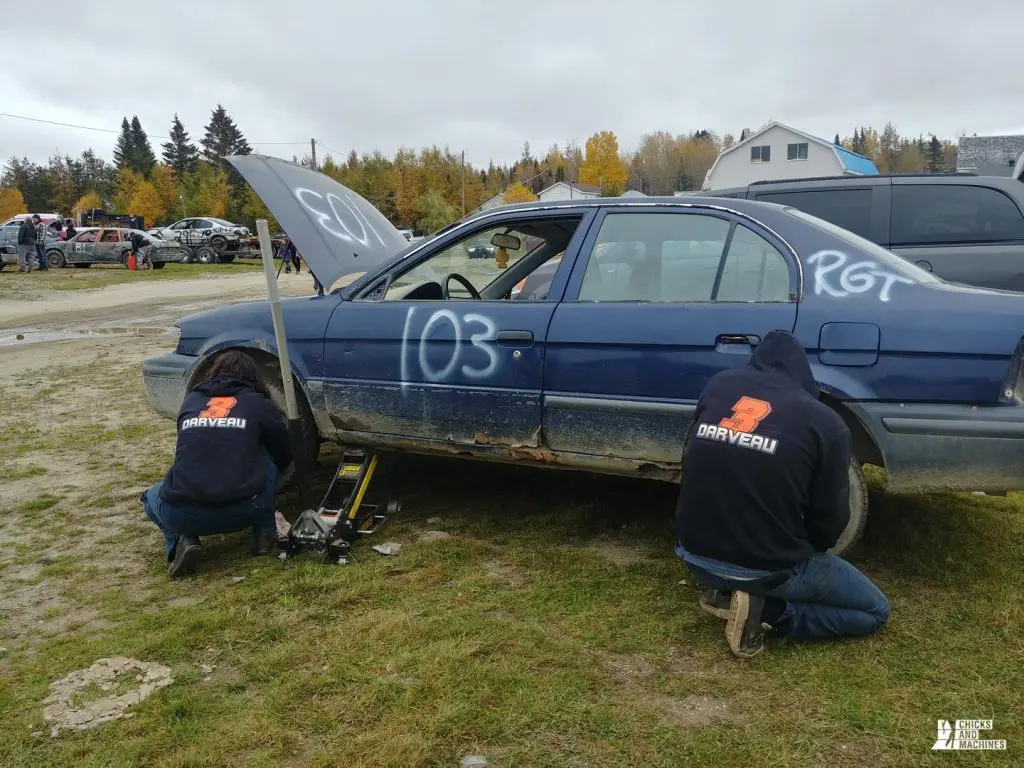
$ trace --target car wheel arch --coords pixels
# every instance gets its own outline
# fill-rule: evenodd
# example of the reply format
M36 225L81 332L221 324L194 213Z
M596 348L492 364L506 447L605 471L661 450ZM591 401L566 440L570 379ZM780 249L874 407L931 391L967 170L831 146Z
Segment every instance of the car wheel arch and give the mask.
M851 452L854 458L862 464L872 464L885 469L884 456L878 443L872 434L856 414L839 400L822 391L819 396L821 401L827 405L841 417L851 433Z

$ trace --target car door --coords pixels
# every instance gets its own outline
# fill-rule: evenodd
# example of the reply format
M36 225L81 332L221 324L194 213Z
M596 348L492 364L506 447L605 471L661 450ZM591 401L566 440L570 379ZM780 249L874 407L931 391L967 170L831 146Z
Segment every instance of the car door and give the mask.
M91 230L78 234L65 248L65 258L68 263L92 263L94 255L94 249L99 230Z
M329 416L341 431L390 436L406 445L468 444L503 452L540 444L541 390L548 325L592 213L582 208L540 213L521 212L489 217L470 227L456 229L366 288L355 300L343 302L331 317L325 340L325 395ZM536 268L557 260L558 268L548 292L531 300L511 299L512 289ZM491 242L496 234L516 233L520 248L496 247L494 258L471 258L469 248ZM471 299L460 278L482 293L479 300ZM447 275L448 279L448 299L442 291Z
M896 178L893 182L890 248L896 253L947 280L985 287L1024 291L1024 215L1014 200L1001 190L981 185L940 183Z
M92 255L91 259L94 263L105 264L118 263L119 259L119 255L120 233L118 229L107 228L101 231L92 249Z
M746 364L757 342L772 329L793 330L797 316L798 274L795 258L786 246L769 233L733 214L702 207L611 208L597 218L574 266L563 300L556 308L548 335L543 388L543 432L547 447L557 453L611 456L640 462L679 462L686 428L704 385L717 372Z

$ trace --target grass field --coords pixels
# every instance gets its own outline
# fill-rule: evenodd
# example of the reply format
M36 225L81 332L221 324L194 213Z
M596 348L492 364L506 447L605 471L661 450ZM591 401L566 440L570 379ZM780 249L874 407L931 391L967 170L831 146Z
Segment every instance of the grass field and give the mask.
M131 271L119 266L94 265L88 269L64 268L26 274L19 273L17 269L9 267L0 272L0 298L17 298L26 291L50 290L65 291L99 288L123 283L198 278L207 275L229 275L263 269L261 261L254 259L241 259L228 264L213 264L209 265L172 263L160 270L139 270Z
M27 372L10 391L0 421L0 613L6 625L0 637L0 766L458 766L465 755L485 755L490 766L839 766L1016 765L1024 748L1024 498L959 495L900 497L873 491L870 528L850 556L891 598L892 622L870 640L825 644L786 644L748 662L730 656L718 621L698 611L696 586L673 555L670 519L675 489L658 484L411 457L384 460L374 490L403 501L404 513L375 537L404 544L400 555L382 558L360 541L350 566L249 557L247 534L208 538L203 572L194 580L171 582L165 577L159 536L140 511L138 492L163 474L173 447L173 425L150 414L141 391L137 364L158 342L110 339L98 354L71 356L60 370ZM133 718L51 740L40 711L50 680L114 654L169 665L176 681L133 708ZM991 718L1008 752L931 753L938 718ZM317 483L326 482L336 453L322 457ZM443 540L420 540L428 529L450 534ZM281 509L295 514L295 497L285 496Z

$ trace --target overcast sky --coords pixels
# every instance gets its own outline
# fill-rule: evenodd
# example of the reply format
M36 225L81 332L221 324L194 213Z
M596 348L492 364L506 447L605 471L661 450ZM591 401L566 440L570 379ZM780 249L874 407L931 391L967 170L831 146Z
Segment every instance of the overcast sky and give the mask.
M1024 11L1022 0L863 0L840 3L811 0L522 0L506 4L488 0L178 0L168 3L115 0L51 0L38 10L9 8L4 17L0 112L116 130L123 116L137 114L151 137L165 136L176 111L195 140L201 136L212 107L222 102L258 152L301 157L311 136L342 153L445 144L474 163L513 161L527 139L536 153L606 128L618 133L623 150L632 150L646 131L712 129L720 135L778 120L819 136L850 135L855 125L894 123L905 135L1024 132L1024 68L1020 61ZM0 161L16 155L42 161L56 150L75 155L90 146L109 160L116 135L0 118ZM307 142L292 147L260 142Z

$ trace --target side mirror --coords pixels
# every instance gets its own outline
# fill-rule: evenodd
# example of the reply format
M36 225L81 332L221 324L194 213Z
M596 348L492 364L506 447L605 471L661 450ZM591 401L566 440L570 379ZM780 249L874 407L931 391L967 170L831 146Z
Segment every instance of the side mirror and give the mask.
M513 250L519 250L521 246L521 241L519 237L500 233L496 233L492 236L491 243L495 247Z

